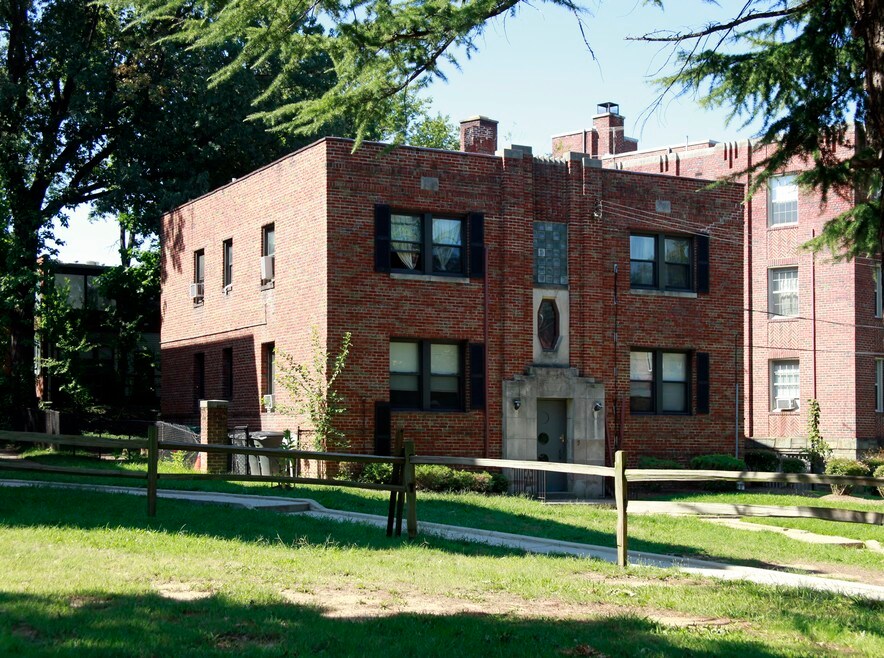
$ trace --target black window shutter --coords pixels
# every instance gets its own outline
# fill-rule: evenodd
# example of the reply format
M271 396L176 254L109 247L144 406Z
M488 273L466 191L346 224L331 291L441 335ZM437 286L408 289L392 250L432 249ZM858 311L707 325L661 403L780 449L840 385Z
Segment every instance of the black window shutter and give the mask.
M484 214L475 212L468 215L469 233L469 270L468 274L470 277L483 278L485 274Z
M391 211L389 206L379 204L375 206L375 271L382 272L390 272L390 247L391 225Z
M710 361L708 353L698 352L696 356L697 388L697 400L696 413L701 414L710 414Z
M375 401L374 449L374 453L378 455L391 455L391 418L390 403L383 401Z
M470 389L470 409L476 410L481 409L485 409L486 404L485 369L485 345L481 343L469 343Z
M698 235L695 241L697 256L697 293L708 293L710 289L709 246L709 236L705 235Z

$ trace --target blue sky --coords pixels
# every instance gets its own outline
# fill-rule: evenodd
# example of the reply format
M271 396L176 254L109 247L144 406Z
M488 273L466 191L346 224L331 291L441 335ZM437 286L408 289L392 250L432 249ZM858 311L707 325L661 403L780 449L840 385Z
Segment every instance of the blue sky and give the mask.
M649 110L658 94L649 81L672 68L666 64L670 51L664 46L625 40L656 30L695 29L714 20L734 17L745 1L721 0L717 6L701 0L668 0L665 11L644 5L641 0L587 1L590 14L584 17L585 33L595 55L595 60L585 46L576 18L560 8L541 3L522 7L517 15L495 20L478 40L479 50L470 60L460 56L461 70L444 67L448 82L434 81L426 93L433 98L433 108L455 121L479 114L499 120L499 145L520 144L532 146L537 156L549 153L552 135L590 127L598 102L619 102L621 114L626 117L626 135L639 138L639 149L709 139L724 141L755 135L760 126L758 121L743 129L740 121L726 127L726 111L703 111L692 97L670 98L654 111ZM66 243L60 249L60 258L65 261L116 263L118 230L113 222L87 222L85 208L73 213L69 229L59 229L57 236Z

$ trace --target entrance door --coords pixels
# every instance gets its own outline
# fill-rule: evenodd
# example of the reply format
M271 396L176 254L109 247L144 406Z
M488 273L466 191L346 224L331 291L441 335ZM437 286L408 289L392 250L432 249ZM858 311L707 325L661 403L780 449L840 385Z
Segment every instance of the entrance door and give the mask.
M537 461L556 462L566 462L566 421L567 413L566 400L558 399L537 399ZM560 492L567 491L567 476L563 473L546 472L547 492Z

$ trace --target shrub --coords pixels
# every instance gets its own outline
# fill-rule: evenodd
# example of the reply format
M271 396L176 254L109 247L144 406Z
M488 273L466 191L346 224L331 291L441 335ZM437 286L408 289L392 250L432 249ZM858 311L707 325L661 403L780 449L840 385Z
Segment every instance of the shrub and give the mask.
M780 464L780 460L779 456L776 452L769 450L750 450L745 453L745 462L749 470L763 472L774 472L778 471Z
M416 467L416 486L418 490L441 492L467 492L488 493L494 491L495 486L501 486L500 478L495 485L494 476L484 471L472 471L456 470L442 465L420 465ZM503 484L505 491L507 484Z
M780 470L784 473L807 473L807 464L803 459L796 457L783 457L780 461Z
M638 460L638 468L643 469L665 469L669 470L682 469L684 466L675 460L659 458L651 456L641 456Z
M868 466L858 461L849 459L836 458L828 461L824 472L828 475L847 476L867 476L869 472ZM852 490L852 485L848 484L830 484L832 492L837 495L849 494Z
M359 481L369 483L381 484L386 483L390 483L393 473L393 465L384 463L372 463L365 464L360 475Z
M493 472L491 475L491 493L504 494L508 492L509 488L509 481L506 476L499 472Z
M747 471L746 461L724 454L698 455L690 460L690 465L691 469L704 470Z
M380 484L389 484L392 478L393 470L393 464L377 463L364 464L360 463L351 463L347 462L339 465L335 479L367 483Z
M869 467L870 471L875 472L879 467L884 466L884 449L878 449L876 452L868 453L860 460Z
M873 474L874 477L884 479L884 464L876 468ZM884 485L876 487L876 488L880 496L884 497Z

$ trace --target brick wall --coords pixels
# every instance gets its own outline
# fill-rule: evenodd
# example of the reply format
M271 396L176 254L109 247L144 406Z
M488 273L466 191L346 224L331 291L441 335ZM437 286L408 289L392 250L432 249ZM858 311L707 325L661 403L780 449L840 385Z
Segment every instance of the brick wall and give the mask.
M321 141L185 205L162 219L162 410L165 418L193 422L198 416L194 393L193 365L196 352L205 354L206 384L205 397L216 399L222 397L221 350L232 347L234 355L234 391L229 410L232 424L248 424L253 429L282 429L298 424L297 419L282 420L279 413L265 413L259 400L266 391L266 363L261 347L271 342L300 362L311 357L308 342L311 327L317 327L323 339L326 334L327 297L326 196L325 146ZM275 286L261 286L262 226L275 225ZM187 291L193 279L193 251L205 249L205 295L203 303L195 306ZM222 241L233 239L233 286L227 294L222 288ZM289 403L284 391L275 391L280 404Z

